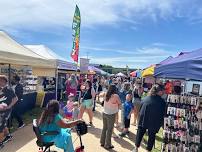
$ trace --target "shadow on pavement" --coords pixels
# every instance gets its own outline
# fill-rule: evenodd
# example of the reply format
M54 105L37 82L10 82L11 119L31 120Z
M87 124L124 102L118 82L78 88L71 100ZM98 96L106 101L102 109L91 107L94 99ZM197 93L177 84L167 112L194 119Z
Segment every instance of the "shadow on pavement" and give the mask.
M102 130L103 129L93 127L88 129L88 133L92 134L93 135L97 138L100 138Z
M125 140L123 139L125 138L114 138L114 141L117 143L122 147L132 151L134 149L134 145L133 145Z
M9 142L6 144L5 145L3 149L1 149L1 152L13 152L17 151L25 145L29 143L31 141L36 138L32 130L32 127L30 127L31 124L13 133L13 139Z

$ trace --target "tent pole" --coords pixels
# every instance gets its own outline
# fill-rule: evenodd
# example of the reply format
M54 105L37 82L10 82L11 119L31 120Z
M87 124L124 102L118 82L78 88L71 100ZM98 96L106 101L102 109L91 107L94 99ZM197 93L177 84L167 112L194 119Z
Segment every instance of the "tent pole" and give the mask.
M11 86L11 64L9 64L8 71L8 81L9 83L8 82L10 88Z
M57 97L58 95L57 96L58 84L58 68L56 68L55 73L55 96L57 101Z

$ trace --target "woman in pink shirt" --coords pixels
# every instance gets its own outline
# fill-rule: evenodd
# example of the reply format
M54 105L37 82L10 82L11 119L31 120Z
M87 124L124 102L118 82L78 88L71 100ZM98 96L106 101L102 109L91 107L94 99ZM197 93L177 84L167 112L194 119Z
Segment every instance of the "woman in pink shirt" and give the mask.
M115 85L110 85L110 86L106 94L106 98L104 102L103 120L103 128L100 141L102 147L103 147L108 150L114 148L114 147L111 143L111 139L114 126L116 114L117 114L121 105L121 102L118 94L117 93L117 89Z
M76 95L78 83L76 76L72 74L68 80L66 82L66 92L67 98L70 94L71 92L75 97Z

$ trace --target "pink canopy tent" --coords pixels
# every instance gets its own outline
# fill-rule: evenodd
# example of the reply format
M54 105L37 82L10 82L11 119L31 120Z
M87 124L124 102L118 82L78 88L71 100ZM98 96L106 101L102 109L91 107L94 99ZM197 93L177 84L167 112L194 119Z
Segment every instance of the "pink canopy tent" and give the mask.
M130 73L130 76L134 77L138 76L137 75L136 71L134 71Z

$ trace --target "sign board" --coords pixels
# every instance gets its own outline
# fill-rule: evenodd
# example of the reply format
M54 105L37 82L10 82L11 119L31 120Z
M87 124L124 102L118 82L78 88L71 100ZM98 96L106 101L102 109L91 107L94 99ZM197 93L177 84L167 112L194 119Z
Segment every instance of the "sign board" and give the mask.
M84 58L80 58L80 72L88 73L86 72L88 72L89 60L89 59Z

